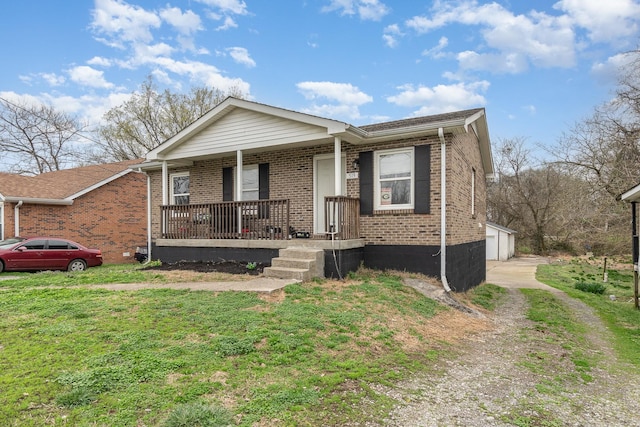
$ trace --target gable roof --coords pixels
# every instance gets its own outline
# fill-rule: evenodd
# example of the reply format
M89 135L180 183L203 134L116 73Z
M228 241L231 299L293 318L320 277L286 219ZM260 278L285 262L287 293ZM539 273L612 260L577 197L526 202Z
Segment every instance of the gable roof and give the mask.
M518 232L514 230L497 224L487 221L486 226L497 230L500 231L506 232L508 234L515 234Z
M199 159L232 155L239 150L249 153L289 147L298 147L332 143L337 136L343 141L354 145L384 142L419 136L438 135L440 128L446 133L474 133L478 139L484 167L487 174L493 174L493 166L487 122L484 108L480 108L429 116L412 118L357 127L343 122L236 98L229 97L200 118L147 154L143 168L158 168L159 162L168 161L175 165Z
M89 166L44 173L36 176L26 176L0 172L0 201L9 202L20 202L38 204L72 204L75 199L120 177L132 172L130 166L140 163L141 159Z

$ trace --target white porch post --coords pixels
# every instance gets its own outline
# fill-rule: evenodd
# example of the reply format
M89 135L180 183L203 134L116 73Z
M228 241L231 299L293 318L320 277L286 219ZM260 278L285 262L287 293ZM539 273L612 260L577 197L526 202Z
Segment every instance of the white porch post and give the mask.
M168 178L169 180L168 173L168 166L166 161L162 161L162 204L164 205L168 205L168 197L169 199L168 192L168 184L169 186Z
M242 201L243 183L243 154L241 150L237 150L236 155L237 159L236 174L236 178L235 180L236 184L236 188L235 201ZM238 227L237 231L241 234L242 232L242 209L238 209L237 213Z
M334 172L335 176L334 178L335 182L334 191L335 196L342 195L342 175L341 144L341 137L335 137L334 142Z

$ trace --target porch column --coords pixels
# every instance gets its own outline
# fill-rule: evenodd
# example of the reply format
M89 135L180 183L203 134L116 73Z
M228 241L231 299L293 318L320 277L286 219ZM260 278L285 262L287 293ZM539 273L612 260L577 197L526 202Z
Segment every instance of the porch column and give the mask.
M166 161L162 161L162 204L164 205L168 205L168 184L169 186L168 179L169 179L168 174L168 166Z
M335 176L334 179L335 183L334 188L334 195L339 196L342 192L342 172L341 168L342 164L341 157L341 137L335 137L334 142L334 172Z
M237 158L236 163L236 178L235 180L236 184L236 188L235 201L242 201L243 179L243 154L241 150L237 150L236 155ZM237 231L240 235L242 232L242 209L239 208L237 211L237 222L238 226Z

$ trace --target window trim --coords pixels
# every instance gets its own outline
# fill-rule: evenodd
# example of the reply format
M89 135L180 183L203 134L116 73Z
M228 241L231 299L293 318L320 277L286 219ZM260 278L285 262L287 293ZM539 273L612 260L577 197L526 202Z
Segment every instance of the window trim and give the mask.
M374 154L373 176L374 180L374 209L380 211L410 209L414 209L415 205L415 152L414 147L405 147L401 148L375 151ZM410 189L410 202L407 204L395 204L383 205L381 202L381 182L386 181L380 179L379 172L380 158L385 155L396 154L400 154L402 153L406 153L410 155L409 163L410 169L409 185ZM408 178L401 178L406 180Z
M189 187L190 185L190 174L187 170L187 172L177 172L169 174L170 190L170 199L172 205L177 205L176 200L176 196L189 196L189 205L190 201L190 191L187 193L175 193L174 184L173 180L177 177L182 177L184 176L189 177Z

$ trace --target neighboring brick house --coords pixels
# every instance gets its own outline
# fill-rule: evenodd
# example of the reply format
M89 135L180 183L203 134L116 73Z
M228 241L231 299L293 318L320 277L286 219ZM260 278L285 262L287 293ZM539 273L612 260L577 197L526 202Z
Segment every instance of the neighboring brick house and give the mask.
M136 246L145 244L147 240L147 179L145 175L131 170L130 165L141 163L137 160L82 167L45 173L35 176L0 173L0 237L5 238L16 236L52 236L70 239L86 246L101 249L105 263L120 263L132 261Z
M228 98L197 121L147 154L145 162L134 167L146 172L150 176L151 194L150 209L152 258L166 261L231 259L249 261L271 262L281 248L303 245L325 250L325 276L342 276L362 265L373 268L403 270L422 273L443 279L444 285L460 292L485 280L486 176L493 173L489 135L484 108L357 127L341 122L235 98Z

